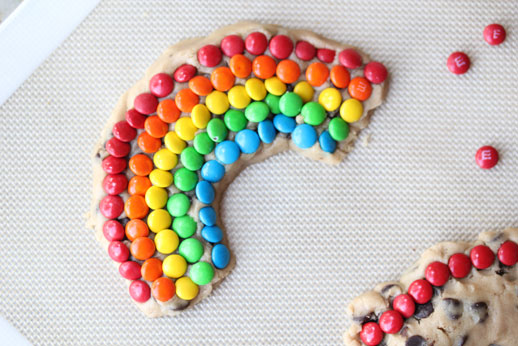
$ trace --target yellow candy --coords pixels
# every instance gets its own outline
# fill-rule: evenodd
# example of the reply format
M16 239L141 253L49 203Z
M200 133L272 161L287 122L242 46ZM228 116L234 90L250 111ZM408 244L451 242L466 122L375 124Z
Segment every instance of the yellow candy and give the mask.
M253 100L257 101L261 100L265 98L267 92L264 83L260 80L256 78L249 78L245 83L245 88L247 93Z
M147 189L147 190L145 194L145 200L147 205L152 209L158 209L162 208L166 205L168 197L168 195L167 191L163 188L156 186L152 186Z
M160 253L167 254L174 252L177 248L179 244L179 239L177 234L173 231L169 229L165 229L157 233L154 239L155 244L157 249Z
M160 232L160 231L168 228L171 224L171 216L167 210L163 209L157 209L149 213L147 219L147 223L150 230L156 233Z
M161 187L162 188L166 188L170 186L173 182L173 175L168 171L167 171L160 169L154 169L149 175L150 182L155 186Z
M211 117L211 115L208 109L205 105L201 104L198 104L192 108L191 115L192 121L195 126L200 129L206 128L209 121Z
M191 118L192 117L180 117L175 124L175 131L179 138L185 141L189 141L194 139L196 131L198 130L194 124Z
M359 100L353 99L345 100L340 108L340 114L343 120L349 123L357 122L361 117L363 113L363 108L362 104Z
M178 160L177 155L170 150L168 149L162 149L160 150L154 154L153 158L153 162L156 167L163 170L172 170L177 164Z
M173 278L178 278L185 274L187 267L187 262L182 256L177 254L173 254L166 257L163 262L162 267L163 273L167 276Z
M323 90L322 90L319 96L319 103L328 111L333 111L337 109L340 105L342 98L340 93L337 89L333 88L327 88Z
M182 277L178 279L177 279L175 283L176 291L177 296L182 299L187 300L192 300L198 295L199 289L198 285L193 282L189 277Z
M241 109L245 108L251 101L251 99L247 92L245 87L241 85L237 85L233 87L228 91L228 97L230 105L231 105L236 108Z
M166 134L166 135L163 140L166 147L168 149L174 153L177 154L181 154L181 153L186 146L186 144L184 140L180 139L176 133L172 131L171 131Z
M217 114L223 114L228 110L229 106L229 101L226 94L220 91L215 90L210 93L205 99L205 103L207 107L212 113Z
M265 82L264 82L266 90L270 93L274 95L279 96L285 93L287 88L285 83L282 82L279 78L274 76L265 80Z
M314 95L314 90L312 86L306 81L300 81L300 82L296 84L293 91L302 98L303 102L306 103L312 100Z

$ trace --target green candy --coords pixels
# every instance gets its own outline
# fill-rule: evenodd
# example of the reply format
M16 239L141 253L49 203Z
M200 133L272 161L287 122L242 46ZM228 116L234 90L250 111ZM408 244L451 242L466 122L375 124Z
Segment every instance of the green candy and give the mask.
M214 270L210 264L206 262L197 262L190 268L189 275L192 281L198 285L205 285L211 282L211 281L214 276Z
M334 140L339 141L346 139L349 133L349 127L347 123L342 119L338 117L334 118L330 121L328 129L329 129L329 133Z
M310 125L315 126L322 124L325 119L327 114L324 108L320 103L316 102L308 102L303 106L301 110L301 114L304 118L304 122Z
M173 230L175 231L180 238L188 238L190 237L196 232L197 224L192 217L188 215L183 215L185 216L177 217L175 218L172 225Z
M180 255L184 257L188 263L194 263L198 262L201 258L204 252L203 246L199 240L195 238L189 238L184 240L180 243L178 251Z
M297 94L293 92L287 92L281 96L279 102L279 106L281 113L289 117L293 117L299 114L301 110L303 103L302 98Z
M169 197L167 204L167 209L170 214L174 217L179 217L185 215L189 209L191 204L188 196L182 193L176 193Z
M174 183L177 188L182 191L190 191L194 189L198 181L198 177L197 173L190 170L184 167L178 169L174 174Z
M206 155L210 153L214 150L215 144L211 139L208 133L207 132L197 133L193 141L193 145L195 149L198 153L202 155Z
M267 104L263 102L259 101L256 101L251 103L246 107L245 111L245 115L248 120L252 122L260 122L264 120L268 117L270 110Z
M231 131L238 132L242 130L246 127L247 123L247 120L243 112L238 110L231 109L226 112L224 116L224 122L227 128Z
M180 160L184 167L192 171L195 171L200 170L204 162L204 159L202 155L197 152L194 147L186 147L182 152L180 158Z
M208 123L207 127L207 131L210 137L213 141L217 143L221 142L225 140L228 134L228 131L226 127L224 122L221 119L217 118L212 118Z
M280 97L269 93L266 97L265 100L266 104L269 106L271 114L277 114L281 113L280 106L279 108Z

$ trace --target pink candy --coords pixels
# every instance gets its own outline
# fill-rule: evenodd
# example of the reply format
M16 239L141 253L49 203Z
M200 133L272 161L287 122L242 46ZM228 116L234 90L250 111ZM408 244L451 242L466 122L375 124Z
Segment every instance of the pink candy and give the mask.
M130 142L136 137L137 131L126 121L120 121L113 126L112 132L115 138L116 138L123 142Z
M343 49L339 54L339 62L345 67L350 69L354 69L360 67L362 64L362 59L359 53L355 50L351 48L347 49Z
M388 74L387 70L384 65L378 62L371 62L367 63L364 69L364 75L367 80L374 84L378 84L383 83L386 79Z
M149 285L147 283L140 280L136 280L131 283L129 287L129 293L132 298L136 301L142 303L146 302L150 298L151 292Z
M127 163L125 159L112 156L107 156L102 162L102 167L105 172L109 174L115 174L120 173L126 169Z
M245 47L247 51L251 54L256 55L260 55L264 53L268 45L268 42L266 36L262 33L258 32L254 32L250 34L249 34L245 40Z
M506 33L505 29L502 25L498 24L491 24L485 27L483 34L484 38L484 39L488 44L493 45L498 45L504 42L504 41L506 37Z
M183 64L176 69L173 75L175 81L179 83L183 83L187 82L191 79L196 75L197 69L193 65L187 64Z
M207 67L213 67L217 65L221 62L222 58L222 54L220 48L214 45L209 44L199 49L197 55L199 63Z
M108 174L104 179L102 185L105 192L110 195L118 195L122 193L126 189L128 185L128 181L127 177L123 174Z
M298 58L304 61L308 61L314 58L316 53L316 49L313 45L306 41L298 41L295 47L295 53Z
M130 280L136 280L141 278L141 265L133 261L127 261L120 264L119 268L119 272L123 278Z
M130 153L131 147L129 143L123 142L118 139L114 137L113 137L107 141L105 145L105 147L108 153L113 156L119 158L124 157Z
M113 260L121 263L126 261L129 257L129 252L128 248L123 242L119 241L113 241L109 244L108 249L108 253L110 257Z
M134 109L131 109L126 112L125 118L129 125L136 129L143 129L146 118L146 116L140 113Z
M450 71L451 72L455 74L463 74L467 72L470 66L470 60L469 58L465 53L461 52L453 52L449 57L447 61L447 66Z
M99 208L102 215L108 219L115 219L121 215L124 209L124 203L121 197L117 195L106 195L99 204Z
M121 240L124 238L125 234L124 228L121 223L115 220L107 220L103 225L103 234L104 236L108 241Z
M280 59L285 59L289 57L294 48L292 40L288 36L284 35L276 35L270 39L269 48L271 53L275 58Z
M334 60L336 53L334 50L322 48L317 50L317 58L321 61L325 63L332 63Z
M159 73L155 75L150 79L149 87L152 94L157 97L164 97L170 94L173 90L174 86L174 82L172 77L165 73Z
M243 53L245 48L245 44L243 40L240 36L236 35L231 35L224 37L220 44L221 46L222 53L229 57L231 57L237 54L241 54Z
M142 93L135 98L134 103L134 107L139 113L147 115L151 114L155 112L158 104L158 101L155 96L150 93Z

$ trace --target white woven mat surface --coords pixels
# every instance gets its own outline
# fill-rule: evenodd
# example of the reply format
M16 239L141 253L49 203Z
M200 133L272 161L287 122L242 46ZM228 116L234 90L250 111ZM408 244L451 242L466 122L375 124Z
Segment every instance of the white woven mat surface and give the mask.
M160 2L109 0L102 2L54 54L26 82L0 109L1 165L0 313L36 345L162 344L339 344L348 322L344 312L348 301L377 282L396 278L428 247L441 240L471 240L481 231L518 225L518 59L517 27L518 7L514 2L459 1L425 2L352 1L342 5L337 1L316 1L302 5L302 1L212 1ZM119 96L132 85L167 46L187 37L206 35L217 27L246 19L307 29L359 47L387 65L392 77L387 102L377 110L369 128L361 136L373 135L368 147L360 144L340 166L329 167L288 152L246 169L229 188L223 205L225 225L238 265L221 286L195 309L175 318L147 319L131 302L124 282L96 241L92 232L84 227L84 215L89 206L91 186L90 156L95 141ZM477 168L473 158L478 146L493 144L501 154L500 164L489 172ZM468 74L458 77L446 71L445 60L456 49L470 54L473 65ZM508 39L501 47L491 47L482 40L482 29L491 22L499 22L507 28Z

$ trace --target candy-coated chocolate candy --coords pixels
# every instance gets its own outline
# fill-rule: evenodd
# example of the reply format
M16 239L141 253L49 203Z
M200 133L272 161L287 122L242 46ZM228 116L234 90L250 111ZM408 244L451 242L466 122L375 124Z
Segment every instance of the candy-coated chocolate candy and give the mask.
M176 290L175 286L172 280L166 277L161 277L153 281L151 289L152 294L157 301L165 302L169 300L174 297Z
M184 141L189 141L194 139L195 134L198 129L197 128L192 121L192 117L182 117L176 122L174 130L179 138L180 139Z
M129 165L129 168L135 175L140 176L146 176L152 171L153 167L153 163L152 161L147 155L143 154L137 154L130 158L128 165Z
M198 177L196 173L184 167L181 168L174 172L174 183L177 188L181 191L192 191L195 187L198 181Z
M372 87L369 81L362 77L354 77L349 84L348 89L349 94L354 98L358 100L363 101L367 100L370 96L372 92Z
M183 150L183 151L180 157L181 162L185 168L186 168L192 171L195 171L200 170L204 162L204 159L202 155L197 152L194 147L188 147Z
M155 252L155 246L154 241L147 237L138 237L131 243L130 250L131 254L138 260L145 260L153 256Z
M507 266L511 266L515 265L518 261L518 246L515 242L511 241L505 241L500 247L497 254L499 261L503 264Z
M212 92L206 97L205 102L206 106L212 113L217 114L222 114L226 112L229 108L229 101L227 96L225 93L216 90Z
M173 75L174 80L179 83L183 83L187 82L196 75L197 69L193 65L187 64L183 64L176 69Z
M156 110L158 105L158 101L156 97L150 93L144 93L137 95L134 101L134 106L135 110L142 114L149 115L153 113L155 113Z
M172 170L177 164L178 160L177 155L168 149L164 148L155 153L153 157L153 162L156 167L163 170Z
M375 346L380 344L384 336L382 331L380 327L377 323L373 322L368 322L363 325L360 334L360 338L365 345L370 346Z
M447 66L450 71L451 72L455 74L463 74L467 72L470 66L470 60L468 56L464 53L462 52L453 52L448 58L447 62Z
M302 98L294 92L287 92L283 95L282 95L279 101L279 107L282 113L287 116L292 117L296 116L296 115L300 114L301 109L303 104Z
M300 96L302 99L304 103L310 102L313 98L314 94L314 90L312 86L306 81L299 81L295 86L293 92Z
M269 49L271 53L275 58L280 59L285 59L289 57L292 52L294 47L292 40L288 36L284 35L276 35L270 39L269 45Z
M323 63L319 62L312 62L307 68L305 73L307 81L313 86L318 87L326 82L329 75L329 70L327 66Z
M384 312L379 319L379 324L380 328L384 333L389 334L393 334L398 333L401 329L403 325L403 319L401 315L398 311L393 310L389 310Z
M204 252L204 249L202 244L198 239L194 238L189 238L182 241L179 247L178 251L180 255L184 257L187 262L192 264L198 262L201 258Z
M472 265L469 256L461 253L457 253L450 257L448 262L448 266L453 277L458 278L464 278L470 273Z
M191 205L191 203L188 196L182 193L176 193L169 197L167 204L167 209L170 214L174 217L180 217L186 215Z
M124 209L124 203L121 197L117 195L118 196L111 195L107 195L100 201L99 205L99 209L102 215L108 219L114 219L120 216Z
M243 78L244 79L248 77L252 71L252 61L245 56L240 54L237 54L232 57L229 61L229 67L234 75L239 78Z
M211 282L214 276L214 270L210 264L204 261L195 263L190 269L189 275L193 282L199 285L205 285Z
M327 49L323 48L324 49L317 49L317 58L321 61L325 63L332 63L334 60L336 53L335 51L331 49Z
M116 174L120 173L126 169L127 163L125 159L112 156L107 156L102 162L102 167L105 172L109 174Z
M213 140L212 140L207 132L197 133L196 135L193 142L193 146L196 151L200 154L202 155L206 155L210 153L214 150L215 146L215 144Z
M204 225L208 226L212 226L216 224L217 218L216 213L213 207L209 206L206 207L202 208L201 208L199 212L199 219Z
M136 280L141 278L141 266L137 262L131 261L128 261L121 263L119 267L119 272L123 278L130 280Z
M250 34L249 34L245 40L245 47L248 52L253 55L260 55L264 53L268 45L268 41L266 36L262 33L258 32L254 32Z
M322 90L319 96L318 100L321 105L328 111L332 111L336 110L340 106L342 99L340 92L335 88L327 88L323 90Z
M164 97L168 95L172 92L174 87L174 83L173 78L169 75L165 73L158 73L151 78L149 84L149 88L152 94L158 97Z
M301 73L300 67L296 62L292 60L287 59L279 62L276 69L276 75L282 82L290 84L297 81Z
M473 248L470 252L470 258L472 263L475 268L483 270L489 268L493 263L495 258L494 254L490 248L484 245L478 245Z
M196 95L201 96L206 96L212 92L213 88L213 86L210 80L204 76L194 76L188 83L189 87Z
M123 157L129 154L131 147L129 143L123 142L118 139L114 137L113 137L107 141L105 145L107 152L111 155L115 157Z
M506 36L506 32L503 26L499 24L491 24L487 26L486 26L483 32L483 35L484 39L488 44L493 45L498 45L505 41Z
M327 130L323 132L322 132L319 137L319 141L320 147L324 152L333 153L335 152L337 145L336 141L332 138L328 131Z
M177 121L181 114L180 110L173 99L165 99L159 102L157 109L157 116L164 122L169 123L173 123Z
M234 140L238 146L241 152L245 154L251 154L256 152L260 144L260 140L258 134L254 131L249 129L240 130L236 135Z
M119 241L112 241L108 246L108 253L111 259L117 262L121 263L127 261L129 257L129 251L127 247L123 242Z
M276 131L273 122L270 120L264 120L258 124L258 134L262 142L267 143L267 144L272 143L275 139L276 135Z
M210 182L203 180L198 182L195 189L195 193L197 198L201 203L206 204L211 204L214 200L215 196L215 192Z
M131 195L139 195L144 196L146 191L152 185L148 177L135 176L130 179L130 180L128 184L128 193Z
M211 160L206 162L203 166L201 170L201 174L202 178L208 181L213 183L218 182L222 179L225 173L225 169L224 166L217 161L215 160Z
M498 163L499 157L498 151L493 147L491 146L483 146L477 150L475 158L478 166L483 169L489 169L493 167Z
M176 132L171 131L166 134L166 135L163 139L165 147L175 154L181 154L181 153L186 146L186 142L179 137ZM195 127L193 123L193 127Z
M194 221L194 219L188 215L183 215L185 216L178 217L174 219L172 227L174 231L178 234L179 237L184 238L188 238L192 236L195 232L197 227L196 221Z
M247 106L245 110L245 117L249 120L247 121L256 122L260 122L264 120L268 117L270 110L268 106L265 102L258 101L254 101Z
M202 228L201 233L202 237L207 241L213 243L219 243L223 238L223 233L221 229L217 226L206 226Z
M191 118L194 125L196 127L199 129L207 128L206 127L208 123L211 118L211 114L206 106L202 104L197 104L199 105L194 106L191 113Z
M124 228L121 223L115 220L107 220L103 225L103 234L106 239L111 242L111 241L118 240L122 240L124 237L125 231L124 233Z
M361 117L363 113L363 106L361 102L356 99L352 98L351 99L345 100L342 104L340 108L340 115L343 120L349 123L357 122Z
M231 89L235 81L235 77L229 67L222 66L224 67L219 67L213 70L211 74L211 82L214 88L214 89L225 92Z
M124 205L124 210L128 218L133 219L141 219L147 215L149 208L146 202L145 198L139 195L133 195L127 199Z
M184 88L184 89L179 90L175 96L175 102L178 108L183 112L185 112L190 113L195 105L199 103L199 96L192 91L192 90L188 88Z
M199 49L197 55L199 63L204 66L209 67L213 67L217 65L221 62L222 58L222 54L220 48L214 45L210 44L204 46Z
M130 241L132 241L139 237L147 237L149 234L149 229L147 225L143 220L138 219L135 219L128 221L125 227L125 233L127 237Z
M278 77L274 76L265 80L264 84L266 89L269 93L274 95L279 96L285 93L287 89L286 84L283 83Z
M120 194L126 190L128 183L127 177L123 174L117 174L113 175L109 174L103 180L102 186L105 192L110 195L116 195Z
M144 261L141 267L141 274L143 279L151 282L157 279L162 276L163 273L162 268L162 262L160 259L156 258L151 258Z
M154 239L157 251L163 254L170 254L175 251L178 247L179 243L179 239L177 234L173 231L169 229L165 229L157 233Z
M276 71L276 64L275 60L271 57L266 55L262 55L255 58L252 63L252 69L255 76L262 79L266 79L271 77L275 75Z
M224 118L223 120L225 125L230 131L237 132L242 130L246 127L247 123L247 120L243 112L238 110L230 109L225 113Z
M343 140L347 138L349 133L349 128L348 124L342 119L337 117L331 120L329 124L328 129L329 133L334 140L339 141Z
M308 61L314 58L316 54L316 48L310 43L306 41L298 41L296 44L295 49L295 53L297 57L301 60L306 61Z
M126 121L118 121L114 126L112 130L113 136L123 142L130 142L136 137L137 131Z
M224 54L229 57L232 57L237 54L241 54L244 52L245 46L244 40L239 36L237 35L228 35L222 39L221 44L220 42L221 49L223 53Z
M433 293L433 289L431 285L428 281L421 279L413 281L408 288L408 293L418 304L422 304L426 303L432 299Z
M415 310L415 304L412 298L412 297L407 294L399 294L393 301L392 306L394 310L399 312L403 317L408 318L409 318L414 314Z
M271 94L268 94L265 99L266 104L267 104L270 109L270 113L274 114L278 114L281 113L280 106L279 107L280 98L279 96Z
M145 197L146 203L149 207L151 209L159 209L164 208L167 202L168 196L167 190L163 188L156 186L151 186L146 192Z
M448 281L450 274L449 268L446 264L436 261L431 263L427 267L425 271L425 277L428 282L435 286L443 286Z
M214 118L209 121L207 128L207 132L210 138L213 142L219 143L223 141L227 138L228 132L227 128L223 120L218 118Z
M298 147L302 149L307 149L311 147L316 143L317 139L317 134L315 129L311 125L305 124L301 124L296 126L291 135L294 144Z
M184 300L191 300L195 298L198 294L199 292L199 287L188 277L182 277L178 279L177 279L175 283L176 289L176 295L180 298Z
M260 100L264 99L267 93L264 83L260 80L256 78L249 78L245 83L245 89L250 98L256 101L260 101Z
M289 117L283 114L279 114L273 117L273 126L274 124L276 130L282 133L292 133L296 126L296 122L294 118L293 117Z
M337 88L346 88L348 85L350 81L350 74L348 70L343 66L339 65L334 65L330 72L330 78L333 85Z
M370 82L374 84L378 84L382 83L386 80L388 73L386 67L382 64L378 62L373 61L368 63L367 63L364 69L364 75L366 79Z
M171 225L171 216L166 210L162 209L158 209L150 212L147 218L147 222L149 229L155 233L159 232L170 227Z
M146 116L140 113L134 109L131 109L126 112L125 117L129 125L136 129L143 129Z
M137 302L142 303L148 301L151 295L151 291L148 284L147 283L140 280L137 280L132 282L129 286L129 293L132 298L133 299Z
M212 262L215 267L219 269L223 269L226 268L230 260L230 253L226 245L222 244L218 244L213 247L211 255Z
M144 132L139 135L137 139L137 143L139 147L143 152L148 153L153 153L159 150L161 146L161 139L150 136L147 132Z
M245 87L241 85L236 85L229 90L227 94L229 102L231 106L239 109L243 109L251 102L251 98L248 94Z
M346 49L345 49L340 52L338 57L340 64L341 64L347 68L352 69L359 68L362 64L362 59L360 55L355 49L350 48Z
M215 149L215 153L216 159L220 162L224 164L231 164L235 162L239 158L240 154L240 150L237 144L233 141L226 140L218 144Z

